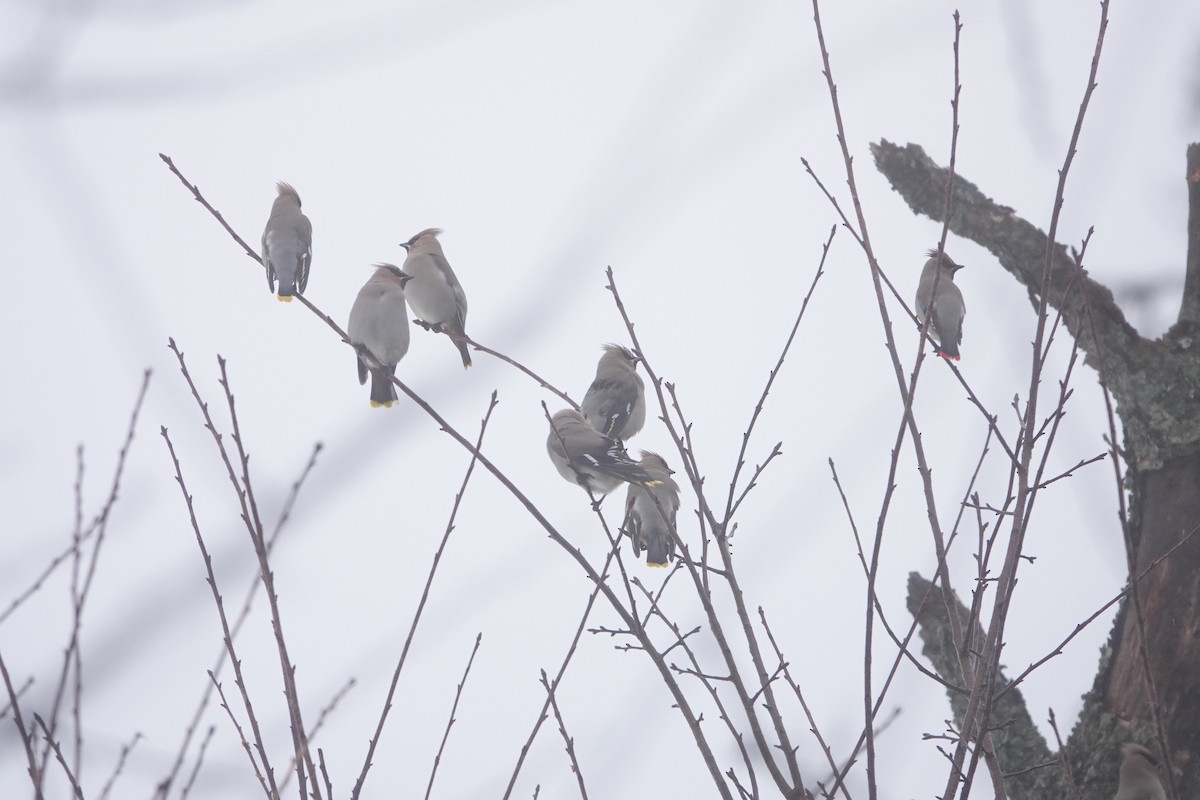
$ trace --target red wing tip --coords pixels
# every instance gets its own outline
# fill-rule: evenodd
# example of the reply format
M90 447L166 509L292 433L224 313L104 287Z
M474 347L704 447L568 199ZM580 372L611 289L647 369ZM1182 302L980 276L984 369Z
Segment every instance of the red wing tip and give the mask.
M960 355L951 355L946 353L943 351L938 353L938 355L947 360L960 361L961 359Z

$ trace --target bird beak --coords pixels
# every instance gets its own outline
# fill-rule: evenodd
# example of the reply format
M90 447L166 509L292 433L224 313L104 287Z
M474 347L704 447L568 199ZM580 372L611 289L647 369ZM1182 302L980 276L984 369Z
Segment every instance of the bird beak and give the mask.
M404 242L399 245L400 246L406 250L406 252L408 251L410 247L410 243L408 242Z
M411 275L399 270L398 276L401 282L401 286L406 285L414 277Z

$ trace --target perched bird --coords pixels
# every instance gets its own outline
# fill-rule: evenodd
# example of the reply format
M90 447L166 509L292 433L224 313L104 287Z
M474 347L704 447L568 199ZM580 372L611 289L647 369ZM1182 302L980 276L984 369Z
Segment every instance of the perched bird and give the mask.
M408 252L402 269L414 279L407 289L408 302L414 314L434 329L464 337L467 301L462 287L445 257L437 236L443 232L436 228L429 228L418 233L401 246ZM467 346L463 341L453 340L460 353L465 369L473 365Z
M929 258L922 271L916 296L916 313L918 322L924 325L926 316L933 313L928 332L938 344L938 354L947 359L960 360L959 347L962 337L962 324L965 313L965 303L961 292L954 282L955 273L963 266L956 263L944 252L939 256L935 249L927 252ZM935 279L937 284L935 293Z
M604 352L597 365L596 375L581 403L581 410L590 425L605 435L623 441L637 434L644 427L646 412L645 392L642 379L636 372L637 356L627 348L613 344L608 344L603 347Z
M266 271L269 288L275 293L275 279L279 280L278 301L290 302L294 294L303 294L307 285L312 257L311 241L312 237L312 227L310 221L301 211L301 200L295 189L287 183L279 182L276 186L278 194L275 200L262 237L261 250L262 261Z
M1124 755L1119 774L1119 787L1113 800L1166 800L1166 794L1157 771L1160 762L1151 751L1140 745L1132 743L1124 743L1121 748Z
M372 378L370 397L372 407L390 407L397 399L395 388L390 379L394 376L396 366L408 351L410 338L404 287L412 278L392 264L378 264L374 273L359 291L350 312L347 328L348 337L358 352L358 373L360 384L364 384L369 370ZM369 367L364 358L364 351L372 356L383 367L379 369Z
M659 483L650 489L640 485L630 484L627 495L625 519L623 529L632 539L634 556L639 555L642 550L646 551L646 565L653 567L665 567L674 556L675 544L672 534L676 529L676 516L680 505L679 487L670 476L674 473L660 455L642 450L640 463L644 471Z
M629 458L620 443L594 429L579 412L572 409L564 409L555 413L551 420L551 430L547 439L547 450L551 460L558 471L566 480L581 486L594 494L605 495L623 482L635 483L651 487L658 485L662 481L650 475L641 465Z

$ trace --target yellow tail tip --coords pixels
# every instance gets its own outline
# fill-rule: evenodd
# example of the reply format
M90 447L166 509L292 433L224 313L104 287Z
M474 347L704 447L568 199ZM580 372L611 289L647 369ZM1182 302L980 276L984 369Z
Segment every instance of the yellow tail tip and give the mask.
M281 302L289 303L293 300L293 296L289 296L277 295L277 300Z
M662 563L658 563L647 561L646 563L648 567L657 568L666 568L670 565L666 562Z
M394 401L390 401L382 403L372 400L371 399L370 404L372 408L389 408L393 405Z

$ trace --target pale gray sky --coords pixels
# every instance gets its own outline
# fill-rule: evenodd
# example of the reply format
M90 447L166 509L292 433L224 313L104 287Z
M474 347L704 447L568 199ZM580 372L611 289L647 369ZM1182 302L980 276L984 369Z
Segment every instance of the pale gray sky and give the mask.
M276 304L261 273L158 160L166 152L252 246L259 239L279 179L297 186L314 227L314 266L306 297L341 322L373 261L401 261L400 241L434 225L470 299L468 332L581 398L604 341L628 341L603 279L610 264L652 365L679 389L709 488L723 498L742 431L807 288L835 214L802 169L803 156L846 204L845 182L807 3L640 3L136 3L9 4L0 9L0 216L6 249L0 310L8 327L0 453L0 604L70 541L75 445L86 447L85 518L102 502L143 368L155 370L84 624L86 789L95 797L123 740L142 732L117 794L146 797L167 769L221 642L198 551L158 428L171 430L226 597L239 602L255 566L226 481L166 342L174 336L222 425L215 355L226 356L263 516L272 519L315 442L326 446L273 562L307 721L349 677L359 681L320 736L339 796L351 788L468 457L414 405L371 411L350 351L298 303ZM900 411L864 259L843 232L748 453L753 465L782 440L784 452L743 508L735 550L750 605L763 605L838 757L860 731L863 578L826 462L834 457L861 529L873 529ZM543 698L538 669L556 670L591 587L584 575L489 474L473 477L366 788L370 798L420 793L476 632L484 634L434 790L441 797L499 797ZM1196 8L1164 3L1115 4L1096 93L1067 191L1060 240L1075 245L1094 224L1088 270L1116 289L1150 282L1163 292L1125 312L1144 335L1159 336L1177 313L1185 240L1184 148L1196 130ZM960 173L1043 229L1094 47L1098 4L1012 2L963 9ZM880 261L907 294L940 227L914 216L872 167L868 142L920 142L939 163L948 160L953 3L854 0L821 9L860 187ZM559 696L592 797L693 797L713 794L689 734L647 659L586 634ZM1018 671L1120 588L1124 573L1111 468L1098 464L1050 491L1040 502L1002 662ZM471 438L493 388L501 395L484 448L570 539L597 557L604 544L582 493L560 479L544 453L546 391L484 353L465 375L449 342L417 329L399 375ZM950 238L968 308L961 365L966 378L1012 432L1012 395L1026 393L1034 317L1024 293L979 246ZM941 690L905 666L885 708L904 711L878 746L886 797L931 796L944 782L945 762L921 732L939 733L950 709ZM985 435L983 422L942 364L927 362L917 403L943 519L952 519ZM44 709L68 633L65 570L0 629L0 649L15 680L38 676L27 706ZM912 453L902 459L879 585L891 619L902 624L905 576L934 564ZM1106 617L1024 685L1031 712L1041 725L1050 706L1068 730L1111 624ZM291 745L264 603L238 646L281 773ZM205 719L218 727L193 797L254 797L259 791L225 716L213 707ZM1061 468L1102 451L1105 426L1094 372L1082 367L1052 463ZM565 797L577 791L552 722L535 742L515 796ZM0 786L22 787L25 761L10 722L0 724ZM810 782L826 775L799 708L786 710ZM698 686L690 685L724 769L741 762ZM682 578L666 597L685 629L703 620ZM654 420L629 446L657 450L678 467L666 430ZM983 498L1003 499L1005 467L995 450L980 481ZM903 356L911 363L917 336L893 311ZM974 568L965 541L954 559L961 588ZM1044 387L1053 391L1067 352L1061 339ZM684 536L697 536L690 491L680 518ZM652 587L664 574L626 563Z

